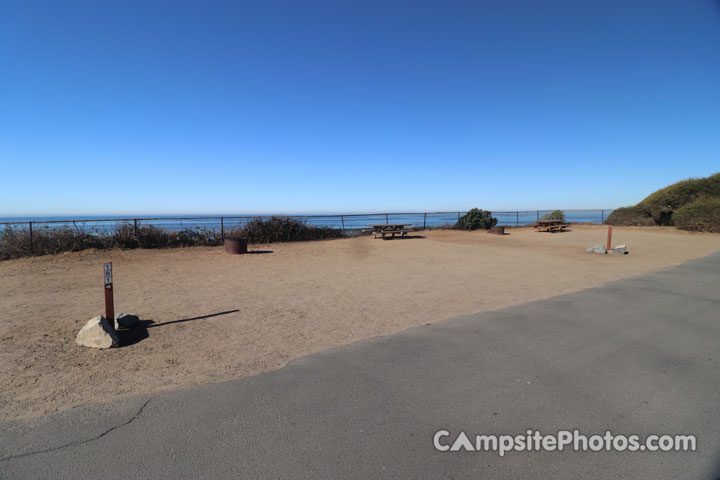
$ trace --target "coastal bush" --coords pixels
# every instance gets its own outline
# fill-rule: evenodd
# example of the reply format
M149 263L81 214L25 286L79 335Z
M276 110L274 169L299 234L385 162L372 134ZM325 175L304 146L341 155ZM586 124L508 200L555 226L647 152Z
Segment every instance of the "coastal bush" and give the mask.
M78 251L91 248L103 248L103 239L99 237L94 231L86 232L81 228L77 226L64 225L56 228L46 227L34 229L33 236L33 248L36 254L54 254L69 251Z
M547 213L544 214L541 219L544 220L559 220L563 222L566 220L564 212L561 210L554 210L554 211Z
M458 220L457 224L457 228L463 230L489 229L497 224L498 220L492 216L491 212L476 208L473 208Z
M77 251L93 248L99 249L120 248L124 249L143 248L169 248L191 246L214 246L221 245L223 241L221 232L199 227L180 230L167 230L149 225L139 225L136 231L134 224L121 223L110 232L100 231L96 229L85 230L78 226L65 225L57 227L43 226L34 228L31 248L29 230L26 226L15 227L7 226L0 232L0 259L3 260L34 255L56 254L68 251Z
M658 225L672 225L672 216L674 211L699 199L707 197L720 197L720 172L709 177L684 180L676 183L652 193L638 204L646 209L650 214Z
M254 219L248 222L240 228L232 231L232 235L247 237L250 243L266 243L316 240L334 238L339 238L344 236L342 230L328 227L319 227L308 225L304 222L297 219L286 217L273 216L268 218L260 217Z
M137 247L148 249L155 248L160 248L169 246L168 243L168 233L166 230L150 225L142 225L137 227L137 234L134 236L137 243Z
M672 225L694 225L693 229L701 228L712 218L712 214L705 203L707 199L720 198L720 172L708 177L687 179L668 186L653 193L634 206L620 208L611 213L606 220L605 224L616 225L640 225L644 226L653 225L667 226ZM675 214L685 207L695 203L700 202L697 206L687 209L676 218ZM694 222L688 215L692 214L703 215Z
M29 229L24 226L20 227L12 227L8 224L0 234L0 259L18 258L29 255L31 251L35 255L55 254L67 251L78 251L90 248L104 248L104 240L94 232L84 232L80 227L65 225L53 228L48 226L37 227L33 228L32 246L30 240Z
M18 258L27 255L30 249L29 236L27 230L26 230L9 225L6 225L0 232L0 259L4 260L12 258Z
M221 231L200 227L172 230L145 224L135 225L128 222L118 223L110 232L93 229L86 231L81 227L74 225L64 225L56 227L42 226L33 228L32 249L28 225L6 226L0 230L0 260L36 255L56 254L67 251L77 251L91 248L102 249L117 248L128 249L141 248L145 249L196 246L213 246L222 245L223 237ZM248 236L250 243L265 243L291 241L303 241L345 237L343 230L326 227L315 227L298 220L285 217L272 217L268 218L257 218L240 227L226 231L226 235Z
M424 228L427 230L454 230L458 229L458 224L456 223L442 223L444 224L434 225L429 225Z
M652 226L657 224L647 209L636 206L630 207L621 207L613 211L603 223L610 225L623 226Z
M122 223L116 227L110 239L111 246L119 248L172 248L192 246L214 246L221 245L223 241L221 232L203 227L187 228L180 230L169 230L150 225L139 225L136 230L134 225L127 223Z
M677 228L688 230L701 231L720 233L720 197L705 197L701 198L678 209L673 213L672 220L674 224Z
M214 246L223 244L223 239L220 231L197 226L193 229L188 228L180 231L169 231L166 237L168 242L167 247L198 246Z

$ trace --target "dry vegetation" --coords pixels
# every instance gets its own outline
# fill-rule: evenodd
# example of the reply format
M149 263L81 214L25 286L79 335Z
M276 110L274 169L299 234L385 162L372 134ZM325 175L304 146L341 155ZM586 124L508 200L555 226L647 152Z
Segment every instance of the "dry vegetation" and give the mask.
M38 226L33 230L32 245L29 229L24 224L6 226L0 230L0 260L79 251L90 249L136 249L171 248L195 246L215 246L223 244L223 236L219 230L203 228L187 228L179 230L169 230L150 225L136 225L126 222L118 224L109 232L92 229L87 230L77 225L46 226ZM251 243L304 241L343 237L343 232L339 229L312 226L296 219L284 217L258 217L236 228L227 229L226 236L238 236L247 237Z

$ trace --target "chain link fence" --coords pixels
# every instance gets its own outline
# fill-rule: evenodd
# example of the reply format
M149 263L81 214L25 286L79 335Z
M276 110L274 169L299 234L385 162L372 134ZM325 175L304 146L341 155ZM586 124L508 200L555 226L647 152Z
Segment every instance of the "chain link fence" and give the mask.
M15 258L28 255L58 253L71 250L75 251L90 248L144 248L201 245L220 245L226 236L241 232L247 223L259 219L270 219L269 215L254 216L141 217L137 218L59 219L46 219L0 222L0 259ZM337 229L348 235L357 235L372 225L383 224L405 224L415 228L451 228L465 212L450 212L394 213L331 215L284 215L275 217L296 220L311 227ZM498 226L517 227L533 224L551 210L497 211L492 213L498 220ZM602 223L612 211L611 209L591 210L563 210L567 221L571 223Z

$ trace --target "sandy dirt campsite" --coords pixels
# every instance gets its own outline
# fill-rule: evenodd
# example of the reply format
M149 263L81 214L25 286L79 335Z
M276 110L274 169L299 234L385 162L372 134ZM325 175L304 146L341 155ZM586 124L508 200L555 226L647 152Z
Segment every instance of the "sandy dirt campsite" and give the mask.
M584 248L605 241L607 227L582 225L560 234L538 233L531 228L508 229L510 235L496 236L485 232L435 231L418 232L415 238L387 241L365 237L326 241L251 246L252 255L227 256L221 247L157 250L89 251L0 262L0 413L3 419L27 418L128 395L189 386L257 374L282 367L291 359L314 351L478 311L500 308L601 285L610 281L670 266L720 250L720 235L687 233L670 228L615 227L614 244L627 244L631 253L625 256L588 254ZM146 328L136 332L130 345L108 350L96 350L77 346L73 338L88 319L103 312L102 263L113 261L116 311L138 314Z

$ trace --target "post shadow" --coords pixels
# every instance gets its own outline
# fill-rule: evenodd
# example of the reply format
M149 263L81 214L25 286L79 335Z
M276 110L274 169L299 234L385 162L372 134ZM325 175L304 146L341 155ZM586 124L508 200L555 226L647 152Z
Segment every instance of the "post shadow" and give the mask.
M220 316L238 312L238 308L233 310L225 311L212 314L157 323L150 319L140 320L131 327L125 329L121 328L116 330L120 343L120 347L126 347L136 344L149 337L148 329L163 326L199 320L207 319Z
M156 323L149 321L153 323L146 326L146 328L152 328L162 326L199 320L220 316L238 312L240 310L236 309L235 310L231 310L212 314L183 319L175 320L160 323Z

